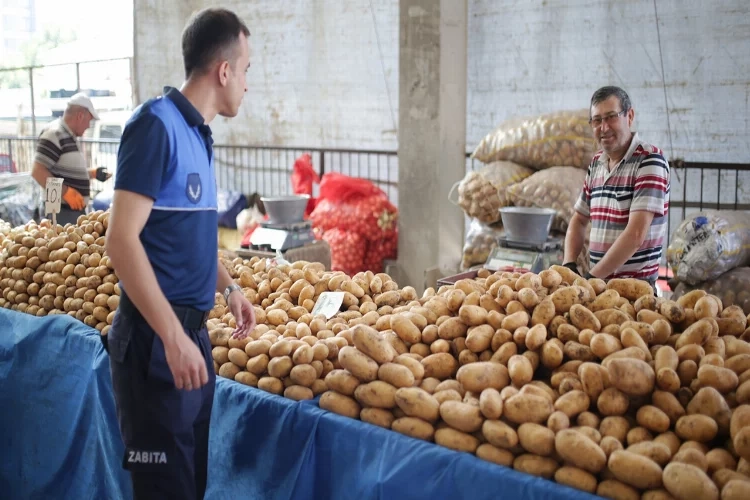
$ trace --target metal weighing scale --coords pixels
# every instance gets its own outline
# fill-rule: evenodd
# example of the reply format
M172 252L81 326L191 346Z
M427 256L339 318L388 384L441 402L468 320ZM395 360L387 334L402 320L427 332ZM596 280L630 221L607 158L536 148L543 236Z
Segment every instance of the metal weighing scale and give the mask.
M494 271L530 272L538 273L552 265L563 263L564 255L563 251L564 237L550 237L549 233L556 211L551 209L544 209L520 207L505 207L500 210L506 235L498 238L498 246L492 250L484 266L487 270Z
M276 252L304 246L316 240L313 230L311 221L304 221L304 214L310 196L294 196L261 197L261 200L268 216L268 220L260 223L258 228L254 230L250 238L249 250Z
M256 230L251 235L249 248L254 250L263 251L285 251L289 249L303 246L316 240L312 227L311 221L301 221L293 223L282 223L262 222Z

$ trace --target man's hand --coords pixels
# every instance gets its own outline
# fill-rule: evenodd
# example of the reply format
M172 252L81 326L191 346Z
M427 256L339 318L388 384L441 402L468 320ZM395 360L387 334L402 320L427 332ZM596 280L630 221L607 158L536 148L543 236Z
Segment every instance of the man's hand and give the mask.
M567 262L569 263L564 263L563 266L569 269L575 273L575 274L580 276L581 274L576 263L574 262Z
M84 200L81 194L75 189L67 185L67 189L64 190L62 198L70 207L73 210L79 211L84 209L85 205Z
M240 291L234 291L229 296L228 305L235 319L237 328L233 333L232 338L240 340L245 338L252 332L256 325L256 321L254 307Z
M96 169L95 174L95 178L99 181L104 182L108 180L112 177L112 176L111 172L110 174L107 169L103 167L100 167Z
M208 383L208 377L205 359L194 342L189 337L183 333L178 333L168 343L164 344L166 360L174 379L175 385L178 390L184 389L188 391L199 388Z

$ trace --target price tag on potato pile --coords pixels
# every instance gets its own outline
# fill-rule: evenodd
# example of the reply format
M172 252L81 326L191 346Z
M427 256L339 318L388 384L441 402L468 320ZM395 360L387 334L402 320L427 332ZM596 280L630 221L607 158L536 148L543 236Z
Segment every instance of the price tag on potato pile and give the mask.
M45 214L56 214L60 212L62 195L62 186L63 180L62 178L48 177L46 181L45 212Z
M313 317L322 314L328 319L329 319L339 312L344 299L345 292L322 292L320 295L313 309L312 313Z

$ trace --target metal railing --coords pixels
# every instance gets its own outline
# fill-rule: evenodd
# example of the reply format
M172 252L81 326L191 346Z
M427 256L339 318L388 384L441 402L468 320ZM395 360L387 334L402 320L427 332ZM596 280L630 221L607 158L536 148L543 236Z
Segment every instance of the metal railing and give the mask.
M215 145L214 150L218 187L248 194L279 195L292 193L291 178L294 161L304 153L310 153L315 171L321 176L330 171L370 180L385 191L392 203L398 206L398 156L396 151L264 146L239 146ZM707 163L676 160L671 163L673 176L668 217L667 248L671 236L681 222L694 213L709 209L726 210L750 210L750 164ZM19 172L30 171L33 160L36 139L32 137L0 137L0 154L9 156ZM89 165L114 170L119 140L80 139L81 148ZM92 190L99 191L111 187L113 180L103 183L94 180ZM466 171L482 167L481 163L470 158L467 152ZM666 255L661 259L666 265Z

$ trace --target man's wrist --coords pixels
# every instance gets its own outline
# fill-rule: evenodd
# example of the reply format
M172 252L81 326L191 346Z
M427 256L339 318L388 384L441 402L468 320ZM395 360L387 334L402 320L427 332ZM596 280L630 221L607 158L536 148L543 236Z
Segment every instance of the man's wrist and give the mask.
M241 292L241 287L235 283L231 283L224 289L223 294L226 303L227 301L228 303L229 296L234 292Z

